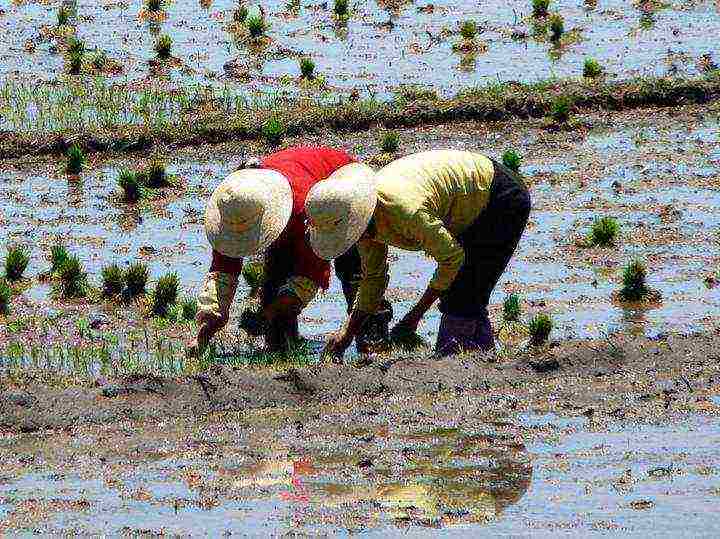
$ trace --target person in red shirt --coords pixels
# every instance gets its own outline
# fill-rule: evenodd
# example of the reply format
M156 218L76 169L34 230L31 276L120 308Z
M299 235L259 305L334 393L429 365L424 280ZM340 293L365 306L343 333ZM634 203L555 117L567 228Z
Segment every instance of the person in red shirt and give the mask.
M265 279L262 291L263 312L267 325L265 338L268 351L285 350L290 342L299 337L297 318L301 311L314 297L319 289L328 289L330 277L330 263L318 257L311 248L306 237L305 198L311 187L335 174L351 180L368 169L345 152L323 147L295 147L272 154L253 166L233 173L218 186L207 205L205 216L206 235L213 248L212 261L198 300L198 335L190 347L191 354L201 353L215 334L226 325L245 257L264 252ZM340 280L349 311L353 305L361 275L360 260L358 249L354 246L334 261L335 271ZM386 340L392 313L389 303L383 302L382 306L366 325L356 340L359 352L367 352L374 345Z

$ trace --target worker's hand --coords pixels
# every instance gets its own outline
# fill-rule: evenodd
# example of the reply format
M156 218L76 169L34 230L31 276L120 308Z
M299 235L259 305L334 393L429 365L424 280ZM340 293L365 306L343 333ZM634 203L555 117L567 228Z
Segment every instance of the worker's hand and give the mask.
M419 323L421 318L417 316L411 311L402 319L395 325L391 331L392 335L403 335L416 334Z
M336 362L340 362L351 342L351 338L349 340L345 331L341 331L330 336L327 341L321 357L327 357Z
M298 316L301 311L303 306L301 300L292 294L281 294L271 303L264 308L263 312L265 319L269 322L271 322L277 318L286 318L296 316Z

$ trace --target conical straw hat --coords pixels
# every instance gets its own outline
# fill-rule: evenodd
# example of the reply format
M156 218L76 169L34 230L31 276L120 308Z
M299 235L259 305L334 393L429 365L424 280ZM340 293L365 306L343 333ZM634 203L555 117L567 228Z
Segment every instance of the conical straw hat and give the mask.
M283 175L276 171L264 169L245 169L231 174L216 188L208 202L205 213L205 229L208 240L215 250L228 257L239 258L253 255L263 251L278 238L287 225L291 215L293 204L293 196L289 182Z
M339 169L326 179L314 185L307 195L305 208L308 219L308 236L311 247L321 259L331 260L341 255L357 242L366 229L377 204L375 173L370 167L359 163L351 163Z

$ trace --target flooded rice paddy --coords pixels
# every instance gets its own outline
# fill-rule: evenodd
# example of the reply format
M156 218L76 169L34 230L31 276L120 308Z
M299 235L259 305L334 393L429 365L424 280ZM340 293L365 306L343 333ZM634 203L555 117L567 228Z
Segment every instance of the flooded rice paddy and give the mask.
M349 20L341 23L333 14L333 2L315 2L275 0L263 3L269 38L262 46L248 46L246 29L232 21L238 3L234 0L177 0L167 3L160 16L147 18L143 2L72 0L51 2L20 0L5 2L0 10L0 30L6 38L0 44L0 77L24 81L55 81L68 72L59 35L74 31L89 51L102 50L117 64L107 75L116 82L174 84L187 83L234 86L248 92L273 90L297 92L299 75L298 58L311 57L328 88L349 92L353 90L385 96L400 84L428 84L446 94L476 83L512 80L529 82L554 77L581 77L585 57L596 57L611 78L627 78L635 75L700 73L717 52L716 36L720 33L720 6L715 0L656 2L554 0L549 10L564 17L565 36L559 45L550 44L547 27L533 21L530 1L477 3L442 0L430 2L388 1L351 2ZM461 39L457 30L461 21L472 19L479 25L475 53L454 52ZM153 64L155 40L163 33L171 36L173 61L160 68ZM57 12L61 4L75 11L62 31L57 29Z

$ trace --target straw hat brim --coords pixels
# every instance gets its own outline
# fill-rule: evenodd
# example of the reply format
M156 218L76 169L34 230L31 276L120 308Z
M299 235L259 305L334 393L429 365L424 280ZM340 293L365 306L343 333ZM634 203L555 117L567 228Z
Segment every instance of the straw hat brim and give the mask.
M360 238L367 228L375 210L378 201L374 169L359 163L352 163L337 170L325 180L318 183L309 191L306 203L306 212L309 218L307 234L310 245L316 254L324 260L332 260L347 252Z
M293 194L287 178L278 172L267 169L246 169L232 173L216 188L207 204L205 214L205 230L207 238L213 249L228 257L239 258L255 255L267 249L280 235L288 224L293 209ZM228 216L224 216L220 201L224 199L241 196L257 207L258 217L247 224L247 228L239 229L229 223Z

